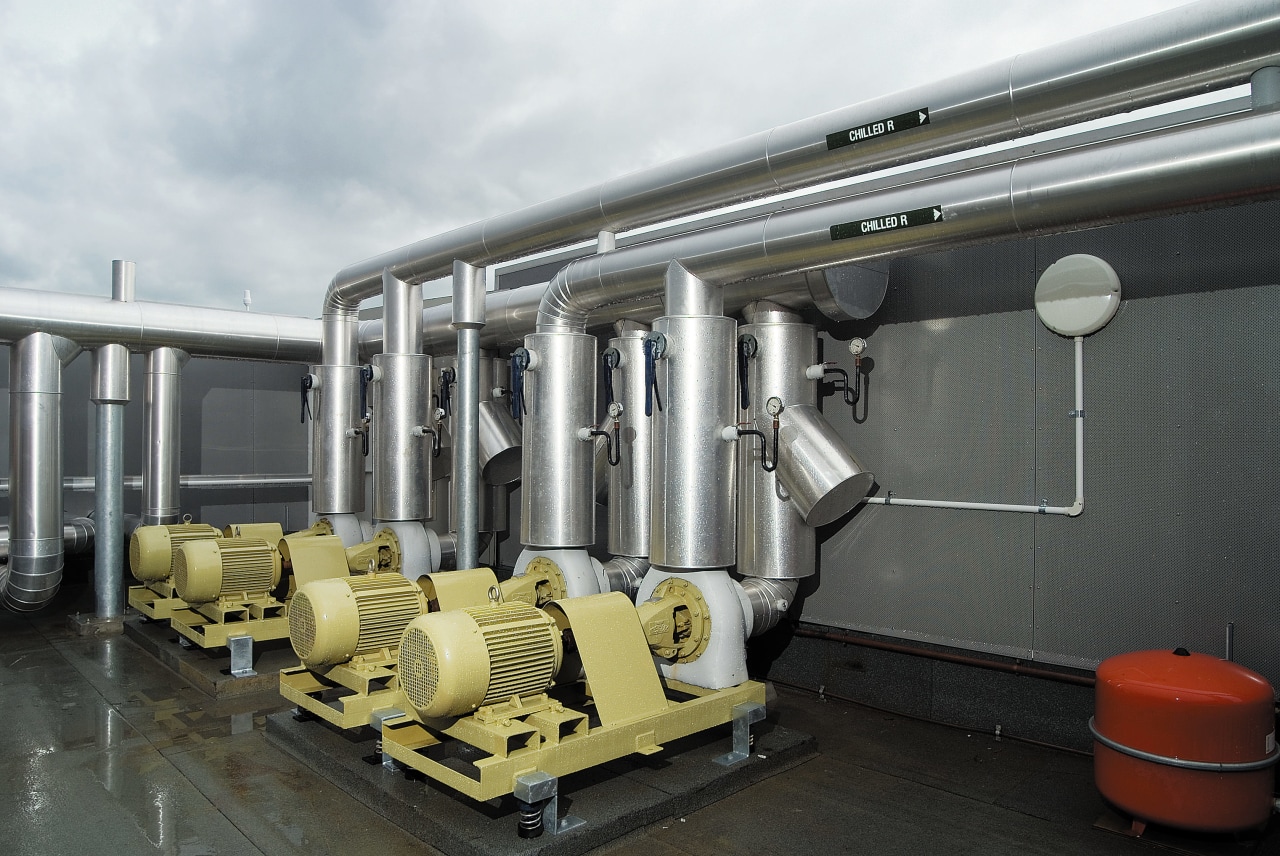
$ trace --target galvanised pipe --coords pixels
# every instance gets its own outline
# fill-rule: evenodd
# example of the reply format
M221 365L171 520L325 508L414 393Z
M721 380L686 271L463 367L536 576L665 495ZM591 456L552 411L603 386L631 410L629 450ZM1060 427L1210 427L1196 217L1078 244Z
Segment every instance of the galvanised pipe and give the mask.
M4 605L18 611L32 611L47 606L59 589L63 566L63 542L61 384L62 370L81 350L73 341L38 331L18 340L11 348L10 385L10 470L12 487L8 573L3 593Z
M0 288L0 342L13 342L36 330L70 339L87 348L120 343L138 354L158 347L179 348L192 356L304 363L315 361L320 355L321 323L313 319L148 302L123 302L106 298L58 293L53 301L49 292L14 288Z
M645 415L645 366L644 343L648 327L628 322L619 322L616 337L608 340L608 346L618 353L618 365L613 370L613 387L616 401L623 406L619 418L620 428L616 440L619 444L618 464L608 468L608 522L609 526L608 549L613 556L645 557L649 556L652 418Z
M181 370L190 357L185 352L172 348L158 348L148 353L145 376L145 444L142 521L144 525L161 525L177 523L180 517L181 417Z
M817 551L816 531L805 524L790 497L780 489L776 472L767 472L762 468L760 445L748 437L749 442L740 442L738 453L739 478L737 571L745 576L778 579L802 578L814 574ZM777 396L785 407L817 404L817 382L806 377L806 369L817 362L817 332L813 326L803 323L798 315L767 304L750 306L746 315L748 323L739 327L739 337L752 336L757 344L754 356L747 361L749 405L742 416L751 426L771 437L772 417L765 411L768 398Z
M117 619L123 614L123 424L124 408L130 399L129 378L129 351L123 344L100 345L93 353L92 380L90 398L97 407L97 429L95 439L95 517L101 527L94 556L96 614L99 619ZM135 292L136 265L131 261L112 260L112 301L131 302Z
M432 359L421 353L421 286L407 284L385 273L386 316L390 333L387 352L374 357L375 376L371 386L373 409L371 421L371 446L373 454L374 519L384 522L417 521L431 517L432 440L429 389L432 372Z
M652 466L650 500L651 522L649 558L653 565L672 570L728 568L736 559L735 481L736 401L735 369L736 323L728 317L698 314L664 316L655 322L652 333L663 338L664 348L655 371L662 406L653 400ZM677 263L672 261L667 277L667 305L681 307L714 306L719 302L709 296L707 284L697 280ZM680 293L687 290L695 292L693 298Z
M455 258L483 266L596 237L600 231L617 232L742 201L953 152L965 150L1244 83L1259 68L1280 63L1280 11L1271 0L1230 3L1208 0L991 64L955 78L854 105L757 134L719 148L625 176L573 194L479 222L374 257L343 269L332 279L324 301L324 313L353 315L362 300L377 293L384 267L406 281L420 282L449 275Z
M1223 120L1201 127L1179 128L1042 156L1033 156L965 173L826 202L578 260L560 271L549 287L540 310L537 330L581 331L594 310L651 298L662 291L667 266L673 258L701 280L724 284L815 268L1099 225L1260 200L1280 195L1280 115L1271 112Z
M123 452L124 438L123 423L124 409L129 400L129 352L123 345L103 345L94 351L92 384L90 397L96 406L97 416L95 479L95 519L99 522L95 566L95 589L97 616L101 619L114 619L123 615Z
M457 523L457 569L470 569L478 566L481 488L479 452L480 360L480 331L485 325L485 271L461 261L454 261L453 268L452 326L456 332L457 350L457 400L453 456L453 494Z

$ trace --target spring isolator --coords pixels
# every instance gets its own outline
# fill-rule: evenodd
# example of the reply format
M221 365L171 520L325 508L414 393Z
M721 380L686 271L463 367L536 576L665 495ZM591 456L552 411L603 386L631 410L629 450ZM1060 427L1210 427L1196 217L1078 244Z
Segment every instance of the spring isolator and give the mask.
M525 839L541 837L543 831L543 820L541 807L534 804L518 801L519 812L518 823L518 836Z

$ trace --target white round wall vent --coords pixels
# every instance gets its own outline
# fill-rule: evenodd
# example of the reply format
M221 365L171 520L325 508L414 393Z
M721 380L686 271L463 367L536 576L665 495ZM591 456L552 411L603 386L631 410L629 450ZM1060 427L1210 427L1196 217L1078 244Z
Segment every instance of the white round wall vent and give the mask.
M1087 336L1099 330L1112 320L1118 309L1121 297L1121 286L1118 276L1108 263L1097 257L1085 254L1064 256L1049 267L1037 282L1034 299L1037 315L1046 327L1064 336Z

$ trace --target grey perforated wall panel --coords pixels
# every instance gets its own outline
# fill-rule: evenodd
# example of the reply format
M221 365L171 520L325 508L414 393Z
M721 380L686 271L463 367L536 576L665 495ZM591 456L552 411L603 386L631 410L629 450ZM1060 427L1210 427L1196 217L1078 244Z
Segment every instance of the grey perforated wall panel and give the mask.
M311 426L299 422L298 380L305 366L222 360L193 359L184 367L182 382L182 474L296 474L309 472L308 434ZM220 526L230 523L272 521L294 530L309 525L309 489L305 487L247 489L183 489L182 510L198 521ZM95 465L96 406L89 401L91 355L82 352L63 372L64 475L93 476ZM132 477L143 473L145 360L136 354L131 360L131 400L125 410L124 472ZM6 451L0 455L0 476L8 477L9 348L0 346L0 430ZM94 508L92 492L65 492L64 508L68 515L86 515ZM141 495L137 490L125 492L125 513L140 514ZM8 497L0 497L0 518L7 520L9 509Z
M853 368L844 344L853 334L866 337L873 360L865 421L858 425L838 399L826 397L823 410L879 481L879 495L1069 506L1074 496L1073 343L1042 328L1031 306L1036 279L1049 264L1070 253L1091 253L1107 260L1121 277L1125 298L1115 321L1085 341L1086 511L1078 518L1009 513L868 506L821 532L820 585L807 585L802 617L807 621L1087 668L1123 650L1184 646L1221 655L1228 621L1236 627L1236 659L1280 685L1280 641L1274 592L1280 459L1275 426L1280 415L1280 361L1275 344L1280 312L1280 203L1267 203L894 261L885 305L872 322L842 325L824 337L825 358Z

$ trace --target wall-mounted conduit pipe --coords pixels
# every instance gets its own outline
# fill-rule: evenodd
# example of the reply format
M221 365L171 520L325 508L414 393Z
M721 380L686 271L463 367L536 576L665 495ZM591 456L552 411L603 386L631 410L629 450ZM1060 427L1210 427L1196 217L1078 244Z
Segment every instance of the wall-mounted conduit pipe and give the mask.
M147 354L145 377L145 444L142 518L144 525L164 525L177 523L180 517L181 415L181 372L189 357L185 352L172 348L158 348Z
M11 348L10 385L10 468L12 487L8 573L3 592L4 604L15 611L35 611L47 605L57 593L63 572L63 540L61 386L62 368L80 353L80 347L71 340L37 331L17 341Z
M866 502L870 504L948 509L979 510L1001 512L1036 513L1075 517L1084 512L1084 425L1083 360L1083 337L1077 336L1074 341L1075 408L1073 412L1075 426L1075 500L1070 506L1030 505L903 498L895 496L890 492L883 496L867 497Z

